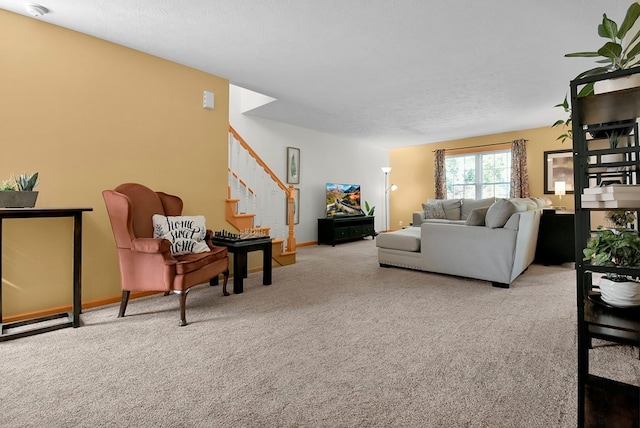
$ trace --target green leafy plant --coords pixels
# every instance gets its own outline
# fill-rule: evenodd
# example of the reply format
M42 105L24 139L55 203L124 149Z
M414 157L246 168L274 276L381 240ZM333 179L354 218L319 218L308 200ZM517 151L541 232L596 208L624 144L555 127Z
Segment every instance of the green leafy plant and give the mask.
M640 238L635 231L620 229L604 229L600 225L587 244L587 247L583 249L584 261L590 261L593 266L609 266L632 267L640 266ZM616 281L624 281L630 278L626 276L613 273L607 273L607 278Z
M617 132L612 132L611 134L607 134L610 144L610 148L614 149L618 147L619 143L619 139L621 135L621 133Z
M565 120L561 119L556 121L551 127L556 127L565 125L566 129L564 133L558 136L556 140L562 140L562 144L568 139L572 139L572 123L571 125L572 117L572 113L570 105L569 105L567 96L565 96L564 101L554 106L555 107L559 107L563 108L565 113L568 113L568 118Z
M601 48L594 52L578 52L565 54L565 57L601 57L595 62L608 65L599 66L580 73L576 78L580 78L592 75L604 73L621 69L627 69L640 65L640 58L636 59L640 52L640 29L634 29L635 33L629 33L640 16L640 5L637 1L630 5L620 28L614 20L609 19L605 13L601 24L598 25L598 35L608 40ZM564 101L554 106L562 108L569 117L565 120L561 119L555 122L551 127L566 126L566 131L556 138L564 143L568 139L572 139L571 108L566 95ZM578 95L580 97L594 94L594 83L590 83L583 86ZM617 146L618 135L610 136L610 142L612 149Z
M38 172L31 174L27 174L23 172L17 177L12 174L10 180L4 180L0 186L0 191L32 191L39 183L38 176Z
M365 212L367 216L374 216L375 206L370 206L368 202L369 201L365 201Z
M570 53L565 55L565 57L587 57L602 58L595 62L602 64L606 64L606 66L599 66L583 72L578 75L577 78L604 73L621 69L627 69L640 65L640 58L636 58L640 52L640 29L634 29L635 33L629 33L640 16L640 5L636 1L629 6L622 24L619 27L616 22L608 18L604 13L602 23L598 25L598 35L608 40L603 46L596 51L590 51ZM593 93L593 83L584 86L579 96L586 95Z
M27 174L23 172L15 179L16 185L18 191L32 191L39 184L38 177L38 172L31 174Z
M15 185L9 182L8 180L4 180L0 186L0 191L14 191L16 190Z
M625 228L636 220L636 216L633 211L623 210L612 210L605 213L605 218L610 221L618 228Z

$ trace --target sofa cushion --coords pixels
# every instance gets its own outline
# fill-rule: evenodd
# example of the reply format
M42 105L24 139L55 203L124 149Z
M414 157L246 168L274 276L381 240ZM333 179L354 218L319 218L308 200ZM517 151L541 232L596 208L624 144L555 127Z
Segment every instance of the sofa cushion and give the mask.
M431 223L450 224L460 224L464 225L465 224L465 220L458 220L438 219L425 219L423 223Z
M502 228L514 212L516 212L516 207L510 200L504 199L499 199L490 206L486 214L485 219L485 225L490 228Z
M438 202L442 203L443 209L444 209L446 218L450 220L461 220L461 199L430 199L427 201L429 204Z
M465 225L470 226L484 226L485 222L486 214L489 208L490 207L484 207L482 208L477 208L472 210L467 217L466 222L465 220Z
M538 205L533 199L529 198L513 198L509 200L515 205L516 209L516 211L520 212L525 211L538 209Z
M461 202L461 219L466 220L471 212L473 210L477 208L487 208L496 201L495 197L490 197L492 198L478 199L479 200L474 199L470 199L464 198Z
M420 251L421 228L416 227L408 228L392 232L380 233L376 239L376 246L383 248L414 252Z
M422 203L422 207L424 212L424 219L445 219L446 217L445 212L443 208L442 203L438 202L433 203L423 204Z
M183 275L224 259L228 253L227 247L216 247L205 253L193 253L174 256L178 263L175 266L176 274Z
M552 201L548 198L544 197L531 197L530 199L536 203L538 209L539 208L544 208L552 205Z

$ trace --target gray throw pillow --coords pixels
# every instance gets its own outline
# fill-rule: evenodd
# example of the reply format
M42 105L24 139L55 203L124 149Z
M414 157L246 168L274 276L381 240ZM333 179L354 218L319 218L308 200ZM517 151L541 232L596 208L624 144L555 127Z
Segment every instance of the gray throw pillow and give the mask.
M499 199L489 207L485 217L485 226L492 228L502 228L506 223L513 213L516 212L516 208L514 204L510 201L506 199Z
M485 207L481 208L477 208L472 210L468 215L466 220L465 225L470 226L484 226L485 222L486 214L489 208L490 207Z
M440 202L428 204L421 204L424 212L424 219L444 219L446 218L444 210L442 205Z
M429 199L427 202L430 204L440 202L442 205L445 212L446 219L451 220L461 220L461 199Z

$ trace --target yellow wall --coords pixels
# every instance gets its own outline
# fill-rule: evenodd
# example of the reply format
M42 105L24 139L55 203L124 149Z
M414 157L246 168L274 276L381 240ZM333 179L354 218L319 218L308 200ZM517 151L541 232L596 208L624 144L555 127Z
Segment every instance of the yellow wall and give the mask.
M19 15L0 10L0 181L9 178L12 173L40 171L38 207L91 206L94 211L84 215L83 258L83 302L120 295L119 274L114 243L101 192L124 182L141 182L154 189L180 195L185 203L185 214L204 213L209 229L225 229L224 211L227 181L228 80L133 50ZM71 304L71 221L67 219L34 220L5 220L3 231L2 309L5 316ZM215 111L202 109L203 90L215 92Z
M447 149L507 142L522 138L527 139L527 157L531 196L546 196L552 198L554 205L563 205L569 210L573 210L574 204L573 195L563 196L561 202L556 195L544 195L544 152L554 150L571 150L572 146L570 140L563 143L555 139L562 133L559 129L548 127L540 128L476 137L422 145L393 149L389 153L390 165L392 169L389 176L389 182L398 185L398 189L390 194L390 228L398 230L400 220L406 227L412 220L412 213L421 210L421 203L434 196L434 150L443 148Z

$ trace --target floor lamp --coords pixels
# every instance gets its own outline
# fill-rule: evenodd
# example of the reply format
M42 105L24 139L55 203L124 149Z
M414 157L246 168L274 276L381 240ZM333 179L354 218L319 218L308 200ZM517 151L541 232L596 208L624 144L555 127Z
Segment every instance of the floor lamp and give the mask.
M394 183L390 187L388 184L388 174L391 170L391 167L381 167L384 174L384 190L385 188L384 196L384 230L385 232L389 229L388 224L388 196L389 190L394 191L398 188Z

